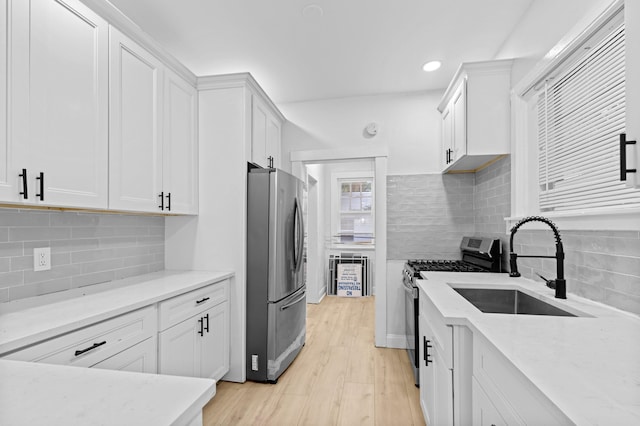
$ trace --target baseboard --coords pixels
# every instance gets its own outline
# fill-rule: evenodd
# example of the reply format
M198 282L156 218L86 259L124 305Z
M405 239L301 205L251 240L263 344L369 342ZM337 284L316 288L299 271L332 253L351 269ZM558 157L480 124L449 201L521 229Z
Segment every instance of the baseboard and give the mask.
M407 339L405 335L387 334L387 347L389 348L406 349L406 347Z

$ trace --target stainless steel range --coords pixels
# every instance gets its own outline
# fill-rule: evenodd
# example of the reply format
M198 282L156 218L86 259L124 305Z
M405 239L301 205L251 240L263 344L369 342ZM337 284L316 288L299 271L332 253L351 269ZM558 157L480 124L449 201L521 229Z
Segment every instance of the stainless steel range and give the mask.
M462 260L432 260L418 259L408 260L403 269L403 281L405 293L405 322L407 341L407 350L414 373L416 386L419 386L419 365L416 353L418 346L419 333L418 324L419 302L419 292L415 281L421 279L420 272L425 271L460 272L502 272L501 264L502 252L500 240L481 237L463 237L460 247Z

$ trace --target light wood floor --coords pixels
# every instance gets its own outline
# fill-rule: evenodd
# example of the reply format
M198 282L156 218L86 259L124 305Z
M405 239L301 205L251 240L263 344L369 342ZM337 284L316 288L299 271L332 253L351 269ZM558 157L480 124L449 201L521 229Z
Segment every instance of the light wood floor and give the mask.
M218 383L216 396L203 409L204 425L425 425L419 403L419 390L415 386L406 351L396 349L374 348L374 297L342 298L328 296L318 305L308 305L306 344L294 362L279 379L276 385L249 382L242 384L223 382Z

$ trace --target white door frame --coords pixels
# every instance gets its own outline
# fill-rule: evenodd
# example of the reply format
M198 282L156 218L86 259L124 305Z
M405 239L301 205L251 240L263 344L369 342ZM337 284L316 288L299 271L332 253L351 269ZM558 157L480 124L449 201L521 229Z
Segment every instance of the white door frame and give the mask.
M306 176L305 164L346 160L360 160L364 159L373 160L375 175L374 181L375 199L375 248L374 252L375 264L374 272L375 300L375 346L380 347L387 347L387 285L386 281L387 271L387 164L388 153L387 148L367 146L368 147L320 150L297 151L291 152L290 158L292 167L292 173L304 180Z

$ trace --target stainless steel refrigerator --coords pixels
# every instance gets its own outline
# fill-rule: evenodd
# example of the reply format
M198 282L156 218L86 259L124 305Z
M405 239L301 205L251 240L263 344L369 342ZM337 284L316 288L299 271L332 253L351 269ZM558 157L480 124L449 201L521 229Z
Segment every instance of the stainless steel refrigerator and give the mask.
M281 170L250 167L248 174L247 251L246 373L247 380L275 383L279 377L293 361L304 345L306 334L306 293L304 259L304 230L302 205L304 184L301 180Z

